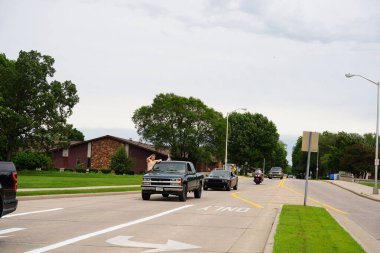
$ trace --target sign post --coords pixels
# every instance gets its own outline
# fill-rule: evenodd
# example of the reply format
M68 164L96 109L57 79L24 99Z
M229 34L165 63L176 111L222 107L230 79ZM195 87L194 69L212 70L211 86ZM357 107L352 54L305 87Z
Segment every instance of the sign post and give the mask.
M308 182L309 174L310 160L310 156L311 152L318 152L318 145L319 133L315 132L309 132L305 131L303 132L302 145L302 151L306 151L308 152L307 165L305 177L306 181L305 182L305 187L304 202L304 206L306 206L307 202Z

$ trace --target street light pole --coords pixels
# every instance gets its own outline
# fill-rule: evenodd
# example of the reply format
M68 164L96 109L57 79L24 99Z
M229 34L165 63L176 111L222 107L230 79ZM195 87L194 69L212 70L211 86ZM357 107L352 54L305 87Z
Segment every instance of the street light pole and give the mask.
M373 194L379 194L377 185L378 183L378 167L379 163L378 152L378 144L379 124L379 97L380 91L379 86L380 88L380 82L377 82L377 83L363 76L359 75L351 74L349 73L344 75L348 78L350 78L356 76L360 77L376 85L377 87L377 111L376 130L376 140L375 159L375 178L373 190Z
M224 168L227 169L227 161L228 145L228 128L229 124L228 123L228 119L230 114L239 110L247 111L246 110L248 109L244 108L240 108L236 109L228 113L227 111L226 122L227 122L226 129L226 135L225 152L225 161Z

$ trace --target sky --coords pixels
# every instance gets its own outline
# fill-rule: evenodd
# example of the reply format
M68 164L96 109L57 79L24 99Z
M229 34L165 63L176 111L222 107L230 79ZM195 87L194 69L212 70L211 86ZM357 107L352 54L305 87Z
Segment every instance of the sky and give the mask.
M70 80L76 84L80 100L68 121L85 134L86 140L108 134L124 138L139 139L131 118L136 109L152 103L158 93L173 93L180 96L198 98L205 104L224 115L238 108L246 108L251 113L261 113L276 124L281 140L287 144L289 161L294 143L303 131L334 132L374 133L376 128L376 86L360 77L346 78L345 73L359 74L376 82L380 82L380 0L321 0L317 1L299 0L205 0L182 1L178 0L130 1L122 0L0 0L0 51L10 59L17 59L19 51L36 50L55 59L55 79L59 81Z

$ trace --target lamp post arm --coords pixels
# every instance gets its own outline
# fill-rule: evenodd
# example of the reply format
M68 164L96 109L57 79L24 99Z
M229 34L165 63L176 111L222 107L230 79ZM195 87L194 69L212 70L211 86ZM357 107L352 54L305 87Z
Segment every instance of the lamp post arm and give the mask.
M357 74L351 76L357 76L362 78L376 85L380 85L380 82L376 82L369 79L361 75L355 75Z

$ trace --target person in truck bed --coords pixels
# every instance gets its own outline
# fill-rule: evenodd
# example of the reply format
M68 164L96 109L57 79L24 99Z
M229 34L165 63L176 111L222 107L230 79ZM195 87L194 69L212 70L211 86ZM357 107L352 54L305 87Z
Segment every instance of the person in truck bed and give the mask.
M160 159L156 160L156 158L155 154L150 155L146 160L147 162L147 173L152 172L153 166L157 163L161 162L162 160Z

